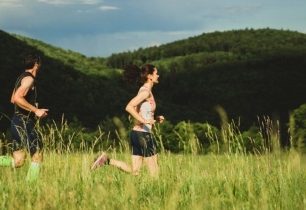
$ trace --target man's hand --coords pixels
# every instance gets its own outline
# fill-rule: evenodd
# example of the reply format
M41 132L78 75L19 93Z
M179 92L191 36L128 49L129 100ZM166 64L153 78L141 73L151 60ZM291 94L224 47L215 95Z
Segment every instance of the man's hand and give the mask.
M35 111L35 115L40 118L46 117L48 114L47 112L50 110L47 109L38 109Z

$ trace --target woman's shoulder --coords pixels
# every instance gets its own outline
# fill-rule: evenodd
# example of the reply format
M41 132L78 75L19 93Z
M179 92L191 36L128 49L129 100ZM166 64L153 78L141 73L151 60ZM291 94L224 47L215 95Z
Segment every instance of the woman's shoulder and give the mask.
M152 94L150 90L150 89L144 86L142 86L141 88L140 86L138 93L145 92L147 92L149 95L150 98Z

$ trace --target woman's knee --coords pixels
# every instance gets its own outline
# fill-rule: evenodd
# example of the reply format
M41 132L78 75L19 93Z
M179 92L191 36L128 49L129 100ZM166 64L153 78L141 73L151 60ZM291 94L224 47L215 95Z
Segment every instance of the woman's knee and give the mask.
M150 174L153 176L157 176L159 172L159 167L157 161L157 157L155 154L154 156L148 157L145 158L145 162Z

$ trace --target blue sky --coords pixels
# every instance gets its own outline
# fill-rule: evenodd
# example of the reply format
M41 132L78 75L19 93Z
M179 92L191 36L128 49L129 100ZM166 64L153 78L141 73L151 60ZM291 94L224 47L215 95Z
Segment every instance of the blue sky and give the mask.
M62 48L79 52L87 56L100 56L105 57L118 52L131 51L143 47L158 45L210 32L249 28L264 28L287 29L306 33L306 0L178 0L59 0L0 0L0 29L9 32L15 33L37 39Z

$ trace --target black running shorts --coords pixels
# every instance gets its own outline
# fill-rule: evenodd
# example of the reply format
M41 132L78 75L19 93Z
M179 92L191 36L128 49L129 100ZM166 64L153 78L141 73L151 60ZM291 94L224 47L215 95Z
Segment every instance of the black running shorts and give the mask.
M156 143L154 138L152 134L148 132L144 132L132 130L130 134L130 137L132 149L132 154L135 155L144 157L148 157L153 156L157 153L156 150Z
M20 114L14 114L14 115L11 122L11 127L12 139L13 151L15 151L26 148L30 153L32 157L35 153L43 148L43 144L37 133L35 129L35 125L36 121L34 118Z

